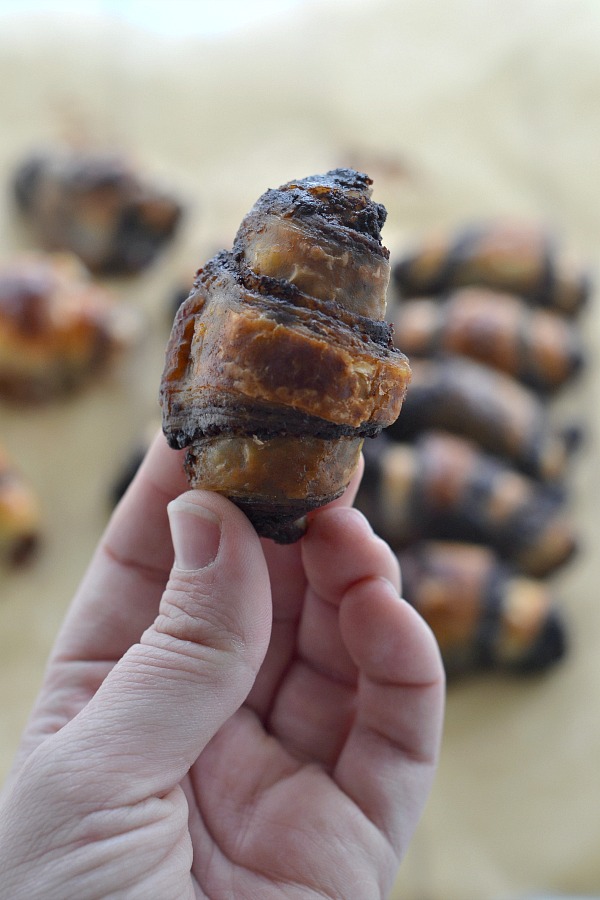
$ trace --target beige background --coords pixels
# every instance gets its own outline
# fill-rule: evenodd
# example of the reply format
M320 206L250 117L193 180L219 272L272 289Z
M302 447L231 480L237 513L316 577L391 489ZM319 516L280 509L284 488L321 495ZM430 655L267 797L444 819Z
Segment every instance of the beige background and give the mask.
M171 291L218 247L229 245L241 216L266 187L345 163L363 168L375 178L375 196L389 208L389 221L383 234L393 254L424 228L502 212L557 225L565 242L596 268L600 257L600 5L592 0L391 0L358 3L310 4L290 20L261 31L260 24L219 44L190 39L162 41L148 32L103 21L93 27L66 19L0 19L0 247L0 260L27 246L27 236L16 226L6 189L13 168L33 145L70 136L128 149L140 163L170 181L189 199L189 213L177 243L143 277L111 285L120 295L146 311L149 324L145 340L109 377L67 402L36 411L0 408L0 437L39 491L44 510L46 542L37 560L26 572L0 573L0 777L5 774L41 678L51 641L107 516L109 489L141 431L155 414ZM600 621L597 511L600 471L596 434L600 332L598 304L593 302L583 321L592 361L584 379L558 402L554 415L586 420L588 443L571 468L570 491L584 546L577 562L554 579L572 634L566 663L544 676L525 681L496 676L466 680L450 689L441 766L429 805L398 880L397 896L413 900L506 900L540 892L600 895Z

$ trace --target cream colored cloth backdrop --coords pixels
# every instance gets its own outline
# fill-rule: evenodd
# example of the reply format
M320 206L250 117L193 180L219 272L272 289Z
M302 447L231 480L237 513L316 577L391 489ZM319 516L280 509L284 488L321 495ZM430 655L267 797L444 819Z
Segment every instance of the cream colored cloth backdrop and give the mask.
M64 139L126 149L141 165L175 186L188 200L188 213L177 243L144 275L110 287L146 312L149 326L144 341L108 377L71 399L36 411L0 407L0 437L38 490L44 510L45 536L43 550L29 570L0 575L0 767L5 774L37 689L52 639L108 515L110 489L140 433L154 416L171 295L217 247L229 246L240 218L266 187L346 163L368 171L375 180L375 195L390 211L384 237L393 255L424 228L502 213L557 225L563 240L595 268L600 254L600 5L592 0L376 0L362 3L311 3L293 18L265 30L261 25L222 41L159 39L148 32L105 21L93 27L78 19L0 19L0 260L8 259L29 244L27 234L15 223L7 189L12 170L33 146ZM595 300L583 320L591 359L585 378L556 405L555 416L584 420L589 440L570 471L570 491L584 546L577 562L554 579L570 627L571 649L564 664L544 676L521 680L498 676L470 678L450 688L440 771L422 823L398 878L397 896L410 900L505 900L543 892L600 895L600 573L598 563L600 472L597 436L599 313Z

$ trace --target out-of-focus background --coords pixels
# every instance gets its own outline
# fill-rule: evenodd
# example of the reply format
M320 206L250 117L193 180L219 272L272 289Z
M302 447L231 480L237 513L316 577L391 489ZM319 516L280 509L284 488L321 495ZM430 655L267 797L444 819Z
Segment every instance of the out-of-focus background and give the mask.
M229 246L242 216L267 187L343 164L360 168L374 178L374 197L389 209L383 237L394 259L425 230L500 215L549 224L593 272L600 261L600 53L600 5L590 0L370 0L295 0L272 2L48 2L0 3L0 263L33 246L31 234L15 214L10 185L15 169L32 150L62 143L120 150L185 200L185 215L177 235L148 269L131 277L102 279L120 301L142 311L147 322L139 342L108 372L68 398L34 408L0 405L0 440L39 496L43 519L42 547L28 566L0 572L0 778L6 774L40 681L52 639L110 512L111 490L140 438L158 414L157 395L174 294L216 249ZM577 558L551 579L569 628L568 652L559 666L527 678L492 672L463 678L450 685L441 764L431 799L398 878L396 896L409 900L516 900L535 895L600 895L600 624L598 542L600 535L597 425L600 328L598 301L593 294L582 320L589 362L581 378L559 396L551 414L583 422L587 436L568 473L569 497L583 544Z

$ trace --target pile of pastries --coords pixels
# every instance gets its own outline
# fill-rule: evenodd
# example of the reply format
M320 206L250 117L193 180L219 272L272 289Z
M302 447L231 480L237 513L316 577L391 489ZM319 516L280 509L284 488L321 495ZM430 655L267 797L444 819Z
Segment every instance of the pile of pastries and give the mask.
M540 671L560 660L567 646L565 623L552 593L551 576L577 556L578 537L569 502L568 470L581 436L574 423L555 424L551 400L575 383L585 359L579 316L590 295L589 277L542 228L503 221L490 221L461 226L453 232L421 236L415 247L398 254L392 269L394 341L411 360L412 378L401 415L384 436L365 446L366 472L358 503L400 556L406 598L417 607L436 633L449 675L493 667L518 672Z

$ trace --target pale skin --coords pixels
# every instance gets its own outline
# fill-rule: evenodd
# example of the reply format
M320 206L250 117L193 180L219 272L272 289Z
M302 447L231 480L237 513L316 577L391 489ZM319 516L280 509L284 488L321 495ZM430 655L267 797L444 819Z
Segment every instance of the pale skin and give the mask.
M0 803L0 897L15 900L138 900L329 898L365 900L387 897L428 796L437 761L443 717L444 677L438 649L428 627L400 597L397 560L358 511L350 508L358 478L340 501L311 515L307 534L298 544L283 546L260 540L244 515L223 496L185 489L180 454L169 449L160 435L109 524L57 638L42 688Z

